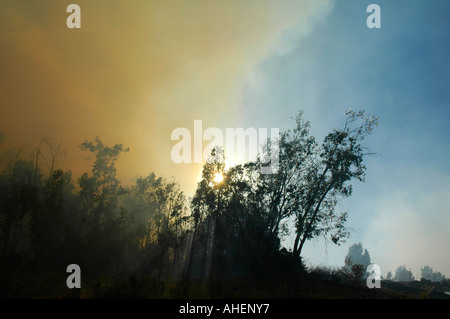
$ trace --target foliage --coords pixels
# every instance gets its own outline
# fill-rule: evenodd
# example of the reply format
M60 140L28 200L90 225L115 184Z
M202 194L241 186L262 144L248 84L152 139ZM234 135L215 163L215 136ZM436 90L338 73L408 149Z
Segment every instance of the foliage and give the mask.
M411 270L406 269L406 266L404 265L400 265L402 266L398 266L395 272L395 274L393 278L394 280L403 282L416 280L415 279L411 271Z
M157 273L161 276L175 275L181 271L188 231L188 219L186 211L186 199L176 183L157 176L153 173L146 177L138 178L135 185L124 187L116 176L116 162L120 155L129 150L119 144L109 147L96 137L95 142L85 141L80 147L89 153L93 161L92 171L84 173L75 185L70 173L57 168L57 161L64 153L56 142L48 139L44 141L26 157L22 155L22 150L3 154L4 164L0 173L0 272L5 273L17 273L17 278L23 278L28 272L49 273L56 272L63 275L67 265L75 262L83 268L83 278L93 278L106 275L119 275L132 272L152 274ZM4 287L21 283L11 276Z
M361 278L365 278L369 275L366 271L367 267L371 264L371 260L369 252L365 248L363 251L363 247L361 243L356 243L349 247L349 250L345 258L345 262L344 264L343 271L349 275L355 281L360 281Z
M26 156L21 149L0 154L0 272L15 274L3 287L20 286L21 279L30 276L37 282L48 274L61 276L67 266L75 262L82 268L83 279L90 284L87 293L98 296L111 294L124 297L137 296L174 295L174 290L197 289L191 282L200 279L208 280L207 290L210 295L221 296L216 287L235 287L222 284L229 278L245 278L270 292L275 292L274 279L289 285L289 279L305 272L301 257L302 248L306 241L319 236L328 236L338 245L350 235L345 226L348 213L336 213L337 201L352 194L352 180L364 181L363 157L367 154L361 143L376 124L376 118L364 116L364 112L348 111L343 129L335 129L326 136L320 145L309 133L309 123L303 120L301 111L295 119L297 127L282 134L279 141L279 169L275 174L261 175L262 158L253 163L245 163L225 170L223 150L214 148L211 157L203 167L202 178L191 201L188 201L176 182L153 174L137 178L134 184L125 187L117 177L116 162L121 155L130 150L119 143L108 147L98 137L93 141L84 141L80 147L92 162L92 169L73 181L71 172L58 168L58 160L65 155L59 142L46 138ZM281 238L289 234L287 224L291 220L295 222L294 245L289 248L281 247ZM268 150L276 148L269 139L266 144ZM176 278L181 284L175 288L171 283ZM149 285L160 285L161 289L151 290ZM221 181L214 179L218 173L224 177ZM17 290L16 296L23 294ZM44 291L35 294L48 294ZM252 290L247 287L241 291Z
M424 280L429 280L433 282L439 282L445 280L445 276L438 272L433 271L432 267L428 266L423 266L425 267L421 268L421 278L426 279Z
M392 280L393 276L391 271L388 271L386 276L386 280Z

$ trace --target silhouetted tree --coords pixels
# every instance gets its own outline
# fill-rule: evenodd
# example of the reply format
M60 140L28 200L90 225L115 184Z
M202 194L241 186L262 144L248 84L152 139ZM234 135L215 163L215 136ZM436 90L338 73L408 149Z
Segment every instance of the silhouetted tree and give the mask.
M415 279L411 271L411 270L406 269L406 266L402 265L403 266L398 266L395 272L395 274L393 278L393 280L400 281L411 281L415 280Z
M58 168L58 159L65 155L60 142L46 138L26 156L22 150L1 154L0 177L0 275L19 269L38 273L51 272L60 273L70 263L77 263L83 268L83 280L108 276L122 276L130 274L130 285L136 287L138 281L134 275L147 275L160 280L178 277L183 269L189 277L227 277L244 275L249 278L269 278L301 269L301 251L306 241L319 236L331 236L331 240L339 245L349 234L345 226L347 214L334 211L339 200L352 194L352 180L364 180L363 156L367 154L361 142L377 123L375 118L349 111L343 129L337 129L328 134L320 146L309 133L309 123L304 121L300 112L296 118L296 126L293 130L282 133L279 142L279 170L273 174L261 174L262 157L253 163L245 163L225 170L223 150L215 148L202 170L202 178L190 203L190 216L185 196L175 181L159 177L153 173L137 179L135 184L125 188L117 177L116 162L120 155L129 150L121 145L107 146L97 137L94 142L84 141L80 148L88 153L93 162L92 171L84 173L74 184L70 172ZM281 238L288 234L287 223L293 220L295 224L294 244L290 251L281 247ZM264 146L270 151L276 149L275 141L269 139ZM15 279L11 276L2 283L7 291ZM4 136L0 133L0 145Z
M18 152L3 171L0 177L0 228L1 238L0 257L4 258L8 255L13 258L19 253L20 245L23 233L27 231L26 217L31 215L35 210L39 208L39 195L40 187L42 182L40 173L38 169L34 167L34 162L20 158L20 152ZM24 243L25 247L28 244Z
M61 255L55 248L62 245L63 221L59 218L63 210L62 206L63 200L62 196L63 184L70 184L70 173L65 173L60 170L55 170L58 158L64 153L61 148L61 144L55 144L51 139L44 139L26 155L23 148L16 152L6 152L1 154L2 164L0 175L0 235L2 239L0 247L0 255L4 261L7 254L11 257L20 253L22 260L32 260L35 268L42 267L45 263L48 267L53 259ZM43 162L47 164L48 176L42 168Z
M186 200L184 194L179 188L178 184L151 173L146 177L137 178L136 185L131 187L122 202L124 206L129 212L133 223L129 226L130 236L130 242L134 246L129 248L134 250L136 255L133 257L137 264L135 269L141 272L153 273L160 278L181 273L184 264L186 239L188 228L188 217L186 211Z
M68 221L64 219L64 199L66 191L71 189L70 173L65 173L61 170L52 170L52 174L45 183L42 189L40 203L37 209L34 210L31 217L30 228L32 236L31 244L32 248L36 267L43 267L48 270L52 268L63 267L61 263L54 261L61 256L65 239L65 223Z
M343 270L346 274L350 276L355 282L359 282L363 277L365 278L369 275L366 271L367 267L371 264L371 261L369 253L366 248L363 251L363 247L361 243L356 243L349 247L345 260Z
M332 132L327 134L320 148L313 137L309 137L308 124L301 119L301 113L296 117L297 126L293 132L289 131L283 135L280 145L281 154L279 175L281 180L278 184L283 190L288 201L285 205L287 211L284 215L295 215L296 234L292 253L298 258L306 241L315 237L330 235L333 243L338 244L348 237L349 233L345 227L347 213L336 214L335 208L339 198L351 196L353 186L349 183L355 179L364 182L365 168L363 161L364 155L368 155L361 143L364 139L373 129L377 122L375 117L365 116L363 111L357 112L349 110L343 129L336 129Z
M433 282L439 282L443 280L445 280L445 276L438 272L433 271L432 267L431 267L427 265L422 268L421 269L421 278L426 279L424 280L429 280Z
M393 278L392 272L390 271L388 271L386 276L386 280L392 280Z
M351 246L350 246L347 254L345 258L345 267L349 268L350 269L352 265L359 264L363 265L363 268L366 269L371 264L371 260L369 252L365 248L363 251L363 247L361 243L356 243Z
M203 167L202 174L202 179L198 184L195 194L191 202L191 214L193 221L194 227L190 254L188 262L187 274L191 276L194 262L198 265L196 268L197 272L196 276L209 276L213 261L213 256L216 252L217 234L217 224L223 214L224 198L223 190L227 184L227 177L224 171L224 155L221 149L214 148L210 157L207 162ZM223 176L223 180L219 182L215 180L216 174Z
M301 111L296 118L296 129L282 133L279 143L279 170L274 174L261 174L260 166L263 161L260 157L256 163L249 163L224 170L223 159L217 159L218 154L213 153L210 161L204 165L202 179L198 186L191 205L194 222L194 237L190 270L194 261L193 257L199 249L203 249L204 265L220 265L223 269L234 257L233 264L240 264L254 271L257 265L269 265L270 256L277 256L280 251L280 237L286 234L284 225L290 217L294 216L296 229L295 240L291 255L298 261L304 244L309 239L319 236L330 234L333 242L338 244L349 234L345 226L347 213L337 214L335 208L339 198L350 196L353 188L350 183L353 179L364 180L365 167L362 163L365 149L360 143L377 123L376 117L365 117L364 112L348 111L344 129L334 131L325 137L323 144L319 147L314 138L309 135L309 123L303 121ZM219 173L223 175L223 182L214 183L214 176ZM275 149L273 141L268 140L266 146L268 150ZM211 262L216 258L222 258L220 262ZM204 273L210 272L206 266Z
M85 243L83 260L86 264L90 265L85 273L89 271L97 272L103 269L108 269L110 273L117 273L124 243L123 239L124 233L124 227L128 218L127 212L119 205L120 197L125 194L125 189L121 186L119 181L116 176L116 170L115 163L121 153L129 151L128 147L125 150L121 144L117 144L112 147L105 146L98 137L94 143L86 141L81 144L80 148L93 154L94 156L94 161L91 175L84 173L79 179L82 219L82 224L83 228L81 234L82 241Z
M94 143L86 141L81 144L80 148L85 151L92 152L95 157L91 176L85 173L79 178L80 193L83 203L83 210L85 213L86 224L87 226L86 233L93 232L104 227L105 222L118 212L118 204L119 196L124 194L124 190L120 185L120 181L116 178L116 172L115 163L121 153L129 151L129 149L124 149L121 144L115 144L112 148L104 145L99 138L96 138Z

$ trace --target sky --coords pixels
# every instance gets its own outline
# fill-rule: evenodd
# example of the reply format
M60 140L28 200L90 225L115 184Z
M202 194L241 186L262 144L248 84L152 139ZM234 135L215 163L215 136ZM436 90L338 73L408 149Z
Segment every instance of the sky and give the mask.
M304 255L307 262L316 265L342 266L350 244L361 242L384 274L400 265L410 268L416 277L420 277L420 268L428 265L450 277L450 231L449 114L450 35L449 31L450 1L434 0L432 6L425 0L352 0L270 1L266 0L228 1L119 1L115 0L75 1L81 8L81 29L68 29L66 7L72 2L49 0L32 2L19 0L0 5L0 130L5 138L1 149L36 146L44 136L60 140L67 154L59 165L71 169L75 178L91 167L78 145L97 136L108 146L119 142L131 149L118 160L118 175L125 184L151 172L176 179L188 195L192 194L201 174L201 164L175 164L171 159L171 131L182 126L192 131L194 120L202 120L204 127L230 128L245 127L290 129L295 124L290 119L300 108L311 123L311 131L319 140L334 127L341 127L347 108L362 109L379 117L379 125L367 140L367 146L379 155L366 158L366 182L355 184L352 197L341 202L338 208L349 212L348 226L353 230L347 243L338 247L319 239L306 244ZM381 7L381 29L368 29L366 7L373 2Z

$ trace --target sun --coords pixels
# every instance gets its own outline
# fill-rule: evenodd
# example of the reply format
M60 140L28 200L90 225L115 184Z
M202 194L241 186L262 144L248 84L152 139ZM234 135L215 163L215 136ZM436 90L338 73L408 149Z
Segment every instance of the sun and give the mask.
M223 180L223 175L220 173L215 173L214 180L214 182L219 183L221 183Z

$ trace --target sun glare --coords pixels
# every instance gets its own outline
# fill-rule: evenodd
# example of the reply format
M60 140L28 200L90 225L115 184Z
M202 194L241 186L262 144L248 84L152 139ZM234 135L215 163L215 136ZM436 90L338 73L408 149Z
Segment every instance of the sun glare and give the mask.
M223 180L223 175L220 173L215 173L214 181L217 183L221 183Z

